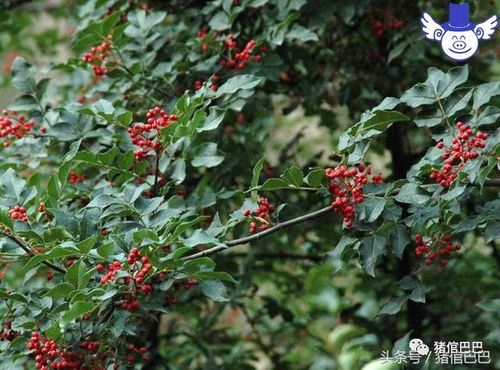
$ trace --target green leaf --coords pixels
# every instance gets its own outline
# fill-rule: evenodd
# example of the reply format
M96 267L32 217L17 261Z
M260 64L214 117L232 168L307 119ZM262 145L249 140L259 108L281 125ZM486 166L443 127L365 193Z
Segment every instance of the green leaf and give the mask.
M212 18L209 23L210 30L211 29L217 31L222 31L230 28L231 24L228 16L225 12L221 11L218 11Z
M480 302L476 304L478 307L485 311L498 314L500 311L500 298L495 298L497 299L485 300Z
M90 279L91 275L93 272L92 270L86 271L86 267L84 262L80 260L72 264L68 270L65 275L65 279L68 283L72 284L75 288L80 289L84 288Z
M362 238L361 245L359 251L361 258L361 263L363 268L366 272L372 276L375 276L374 269L379 256L385 254L386 238L382 235L374 235L369 237Z
M392 251L397 257L401 259L403 255L405 249L407 245L411 243L410 235L407 227L400 224L395 227L391 228L390 235L390 239Z
M492 222L488 222L487 226L486 226L484 234L485 242L488 243L492 242L492 241L500 239L500 221L490 221Z
M277 178L272 178L266 180L263 185L262 185L257 189L264 190L275 190L287 188L289 187L288 183L285 180Z
M12 229L13 225L13 221L11 217L5 212L2 210L0 210L0 224L6 227L7 228Z
M392 110L398 106L401 102L400 100L394 97L386 97L379 105L375 107L371 110L372 112L388 110Z
M59 246L55 247L46 253L34 255L35 256L31 257L25 265L25 269L28 270L40 264L41 262L57 258L67 257L77 255L79 251L72 247L65 247Z
M401 311L402 307L402 305L406 303L409 297L405 296L401 296L403 297L393 298L389 299L382 308L378 314L379 315L392 315L396 314Z
M38 101L37 100L34 96L25 94L18 97L9 105L9 109L11 110L20 111L31 111L39 107Z
M44 296L46 296L54 298L64 297L68 297L70 293L74 291L74 286L71 284L64 282L62 282L57 285L44 294Z
M418 205L422 205L426 203L430 198L430 196L421 193L420 187L416 184L412 183L404 184L399 191L399 193L395 196L395 200L401 203L404 203Z
M347 248L352 247L349 249L354 249L358 247L361 241L344 235L340 240L333 251L327 253L328 260L332 262L333 260L334 268L334 273L340 271L343 265L342 258Z
M36 94L36 89L35 72L34 68L21 57L16 57L12 65L12 76L13 74L12 84L16 89L23 93L32 95Z
M81 253L86 254L90 252L95 245L97 241L98 237L98 235L94 235L82 241L76 245L76 246Z
M262 78L252 75L243 74L243 75L236 76L227 80L227 82L222 85L217 91L217 96L220 96L228 94L233 94L240 90L247 90L252 89L262 82Z
M490 101L492 97L500 95L500 81L491 82L487 83L477 86L474 93L473 108L475 110L486 104Z
M19 202L22 193L26 185L26 181L20 177L12 168L8 168L5 172L0 178L0 184L3 184L4 195L10 198L14 198L16 202Z
M439 80L437 87L437 93L440 99L446 98L454 92L456 88L466 82L468 78L468 65L464 65L456 67L450 69L443 78Z
M442 123L444 117L442 111L438 108L432 107L428 109L424 109L419 112L414 120L415 124L419 127L427 127L429 128L434 127Z
M446 201L450 201L457 198L458 197L463 194L466 189L466 187L464 186L457 186L447 192L441 196L441 200L442 199Z
M219 240L207 234L207 232L203 230L199 229L197 229L190 237L186 239L182 239L182 243L188 247L192 247L203 244L220 244Z
M485 108L485 109L479 116L477 120L477 126L480 126L492 124L498 122L500 119L500 108L492 106L489 106Z
M254 188L258 186L259 181L261 172L263 168L265 161L265 157L262 157L255 165L252 172L251 187Z
M200 281L209 280L218 280L236 283L236 282L232 276L226 272L218 271L203 271L192 274Z
M285 180L289 186L290 185L291 185L295 187L300 187L303 183L303 174L301 170L297 167L293 166L287 169L286 169L282 176L283 180Z
M294 40L296 39L304 42L313 41L319 41L319 39L316 33L309 29L295 23L291 30L287 33L286 38L289 40Z
M215 167L222 163L225 157L218 151L216 143L203 143L198 149L194 157L190 163L195 167L203 167L210 168Z
M472 89L459 89L452 94L445 102L444 107L445 112L448 117L452 117L458 112L466 108L469 102L472 97L473 91Z
M418 107L422 105L430 105L436 103L436 98L435 91L433 87L423 83L419 83L414 86L408 90L402 95L401 100L404 103L413 108Z
M304 179L304 182L311 186L311 187L318 188L326 177L325 174L325 170L322 168L318 168L310 171Z
M49 195L56 199L59 199L61 192L61 188L59 182L58 177L56 174L52 174L49 179L47 186L47 191Z
M396 111L377 111L375 112L365 112L360 122L354 126L352 128L349 132L355 139L353 143L361 141L377 135L385 131L396 122L400 122L409 121L409 118L405 115Z
M207 257L202 257L195 259L184 262L183 266L182 267L182 271L186 273L193 273L201 271L212 271L215 267L215 263L211 258Z
M217 280L213 280L211 281L202 281L200 284L201 290L204 295L217 302L224 302L229 301L227 295L227 291L225 285L221 281Z
M119 122L121 126L127 127L129 126L133 119L133 116L131 112L127 111L126 112L120 113L116 118L117 122Z
M84 301L78 301L71 306L69 310L65 312L61 319L61 324L67 324L71 322L77 318L89 312L93 311L97 304L92 302Z
M359 216L359 220L365 221L369 223L373 222L378 219L378 218L382 213L384 209L386 202L384 198L369 198L363 202L361 207L362 211Z
M205 121L202 126L197 128L197 132L211 131L212 130L216 129L222 122L225 116L225 110L223 110L217 107L211 107L209 116L205 119Z
M107 17L104 22L102 28L103 35L106 36L112 31L113 27L117 24L120 19L121 15L120 12L115 12Z

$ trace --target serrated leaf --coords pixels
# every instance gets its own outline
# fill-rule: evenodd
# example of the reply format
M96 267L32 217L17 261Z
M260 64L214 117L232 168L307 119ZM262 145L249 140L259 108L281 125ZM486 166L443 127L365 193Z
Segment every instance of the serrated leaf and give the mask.
M406 246L410 244L411 240L408 228L401 224L391 229L390 236L392 251L397 257L401 259L405 250Z
M409 183L402 186L399 191L397 195L395 196L395 200L401 203L420 205L425 204L431 197L422 193L419 186L413 183Z
M286 181L282 179L276 178L270 178L272 179L268 179L257 189L264 190L275 190L287 188L289 187Z
M402 305L406 303L409 297L405 296L401 296L403 297L393 298L389 299L382 308L379 312L378 315L393 315L401 311L402 307Z
M282 176L283 180L287 182L288 185L291 185L295 187L300 187L303 183L303 174L301 170L297 167L296 166L292 166L285 170L285 171Z
M372 276L376 276L374 272L376 262L381 255L385 254L386 238L382 235L375 235L362 239L361 244L359 251L361 259L361 263L363 268L366 272Z
M12 65L12 76L13 74L12 84L16 89L23 93L32 95L36 95L36 90L35 71L31 64L27 63L24 59L20 57L16 57Z
M227 296L227 291L225 285L221 281L217 280L211 281L202 281L200 284L201 290L204 295L217 302L225 302L229 300Z
M252 75L245 74L243 75L236 76L227 80L227 82L220 86L217 92L217 96L221 96L227 94L233 94L240 90L247 90L255 88L258 84L262 82L262 78Z
M476 110L482 106L486 105L490 101L492 97L500 95L500 81L495 81L487 83L479 85L475 88L473 104L473 109Z

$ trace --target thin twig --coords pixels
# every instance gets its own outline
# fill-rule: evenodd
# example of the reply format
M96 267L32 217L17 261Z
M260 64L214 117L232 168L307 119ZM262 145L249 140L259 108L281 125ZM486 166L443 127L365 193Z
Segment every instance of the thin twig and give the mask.
M317 211L277 224L274 226L259 233L249 236L233 240L226 242L222 245L218 245L214 247L183 257L182 260L186 261L214 254L227 249L240 245L249 243L261 239L278 231L284 228L310 220L332 211L332 207L328 206ZM500 179L487 179L484 185L490 187L500 187Z
M189 260L213 254L229 248L248 243L261 239L278 231L284 228L300 223L313 219L332 211L332 206L326 207L308 214L303 215L293 219L277 224L272 227L261 232L250 236L232 240L227 242L223 245L219 245L205 250L182 258L182 260Z
M20 240L14 236L10 234L4 232L0 232L0 235L6 237L17 244L20 247L30 256L34 256L35 254L31 249ZM47 261L42 261L43 264L58 272L62 273L66 273L67 272L63 269Z
M292 254L288 253L258 253L254 256L259 259L268 259L291 260L299 260L317 262L323 261L325 257L318 255ZM248 253L231 253L230 257L239 257L243 258L248 257Z
M153 192L154 196L157 196L158 192L158 185L159 169L160 155L160 151L158 150L157 149L156 156L155 175L153 188Z

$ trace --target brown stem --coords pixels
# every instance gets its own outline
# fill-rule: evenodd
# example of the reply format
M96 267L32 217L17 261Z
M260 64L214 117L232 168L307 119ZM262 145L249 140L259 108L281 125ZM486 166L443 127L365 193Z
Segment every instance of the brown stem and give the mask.
M30 256L34 256L35 254L30 248L19 239L15 237L16 236L4 232L0 232L0 235L6 237L17 244L20 247ZM63 269L47 261L42 261L43 264L56 271L61 273L65 273L67 272Z
M328 206L319 210L275 225L270 228L263 231L259 233L249 236L237 239L232 240L227 242L223 245L219 245L205 250L182 258L182 260L189 260L213 254L229 248L248 243L261 239L282 229L290 226L310 220L332 211L332 207Z

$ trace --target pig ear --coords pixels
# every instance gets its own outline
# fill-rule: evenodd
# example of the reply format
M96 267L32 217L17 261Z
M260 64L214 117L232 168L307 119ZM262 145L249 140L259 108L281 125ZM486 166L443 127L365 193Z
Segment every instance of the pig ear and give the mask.
M444 31L442 27L436 22L434 20L428 13L424 13L421 19L420 20L422 24L422 29L425 35L425 37L432 40L441 41Z
M486 40L490 39L493 34L495 31L495 29L498 24L497 16L495 15L494 15L484 22L483 22L479 24L475 27L474 31L478 39L482 39Z

